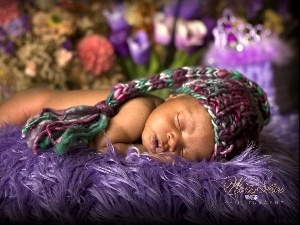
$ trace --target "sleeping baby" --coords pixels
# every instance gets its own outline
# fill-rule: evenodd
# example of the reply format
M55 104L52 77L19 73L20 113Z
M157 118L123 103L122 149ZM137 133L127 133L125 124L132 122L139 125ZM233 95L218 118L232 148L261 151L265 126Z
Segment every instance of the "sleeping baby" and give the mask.
M133 145L141 152L146 152L155 158L165 161L172 161L176 155L189 160L203 161L202 160L214 161L229 160L242 151L249 145L257 145L259 134L264 125L268 124L270 117L270 109L265 92L255 83L238 72L219 68L199 66L200 67L185 67L174 69L168 69L158 74L114 85L110 90L89 90L59 91L39 89L26 90L14 94L0 105L0 121L3 127L7 124L20 125L25 126L22 130L23 137L27 139L27 143L34 153L39 153L53 147L56 153L63 154L78 148L91 147L100 152L106 151L107 139L113 144L118 154L125 155L128 148ZM165 88L169 88L172 94L165 100L150 93Z

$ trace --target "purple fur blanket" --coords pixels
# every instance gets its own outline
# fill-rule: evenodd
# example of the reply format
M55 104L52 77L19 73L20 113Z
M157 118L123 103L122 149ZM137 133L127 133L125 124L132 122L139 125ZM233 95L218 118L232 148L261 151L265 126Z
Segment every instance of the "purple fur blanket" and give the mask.
M286 152L285 146L280 144L272 135L266 135L262 137L262 144L260 149L253 149L249 148L241 155L229 162L224 163L190 162L179 159L172 163L163 163L152 160L146 155L140 155L134 150L128 151L127 157L122 157L115 155L112 147L108 153L102 154L96 154L90 148L66 154L61 156L51 152L35 156L20 137L20 129L16 127L8 127L0 131L0 224L206 224L298 224L299 208L299 180L298 163L281 153Z

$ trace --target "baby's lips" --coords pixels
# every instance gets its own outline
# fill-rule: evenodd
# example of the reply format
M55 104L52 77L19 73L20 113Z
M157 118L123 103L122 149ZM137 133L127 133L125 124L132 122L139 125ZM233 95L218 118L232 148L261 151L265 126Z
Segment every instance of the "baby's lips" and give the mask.
M156 137L157 136L152 136L150 140L150 149L153 154L155 154L163 152L163 149L159 143L159 142Z
M155 149L156 153L162 153L163 151L163 149L159 147L158 147Z
M156 149L158 146L156 139L155 135L154 137L153 135L150 139L150 149L153 154L157 153L156 152Z

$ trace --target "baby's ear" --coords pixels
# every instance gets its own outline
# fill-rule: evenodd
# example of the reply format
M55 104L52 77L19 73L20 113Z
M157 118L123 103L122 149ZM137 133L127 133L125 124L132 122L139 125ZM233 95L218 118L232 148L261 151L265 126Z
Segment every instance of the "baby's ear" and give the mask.
M180 94L172 94L168 97L164 100L166 101L180 97L185 95L187 94L182 93Z

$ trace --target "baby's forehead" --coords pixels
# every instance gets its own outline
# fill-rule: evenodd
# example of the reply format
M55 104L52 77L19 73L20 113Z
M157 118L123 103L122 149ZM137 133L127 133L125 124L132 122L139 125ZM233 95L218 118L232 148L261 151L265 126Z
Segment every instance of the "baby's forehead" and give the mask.
M195 99L194 98L191 94L187 93L175 93L175 92L171 94L164 100L167 101L172 99L176 99L180 100L182 99L184 101L189 101L191 97L191 99Z

